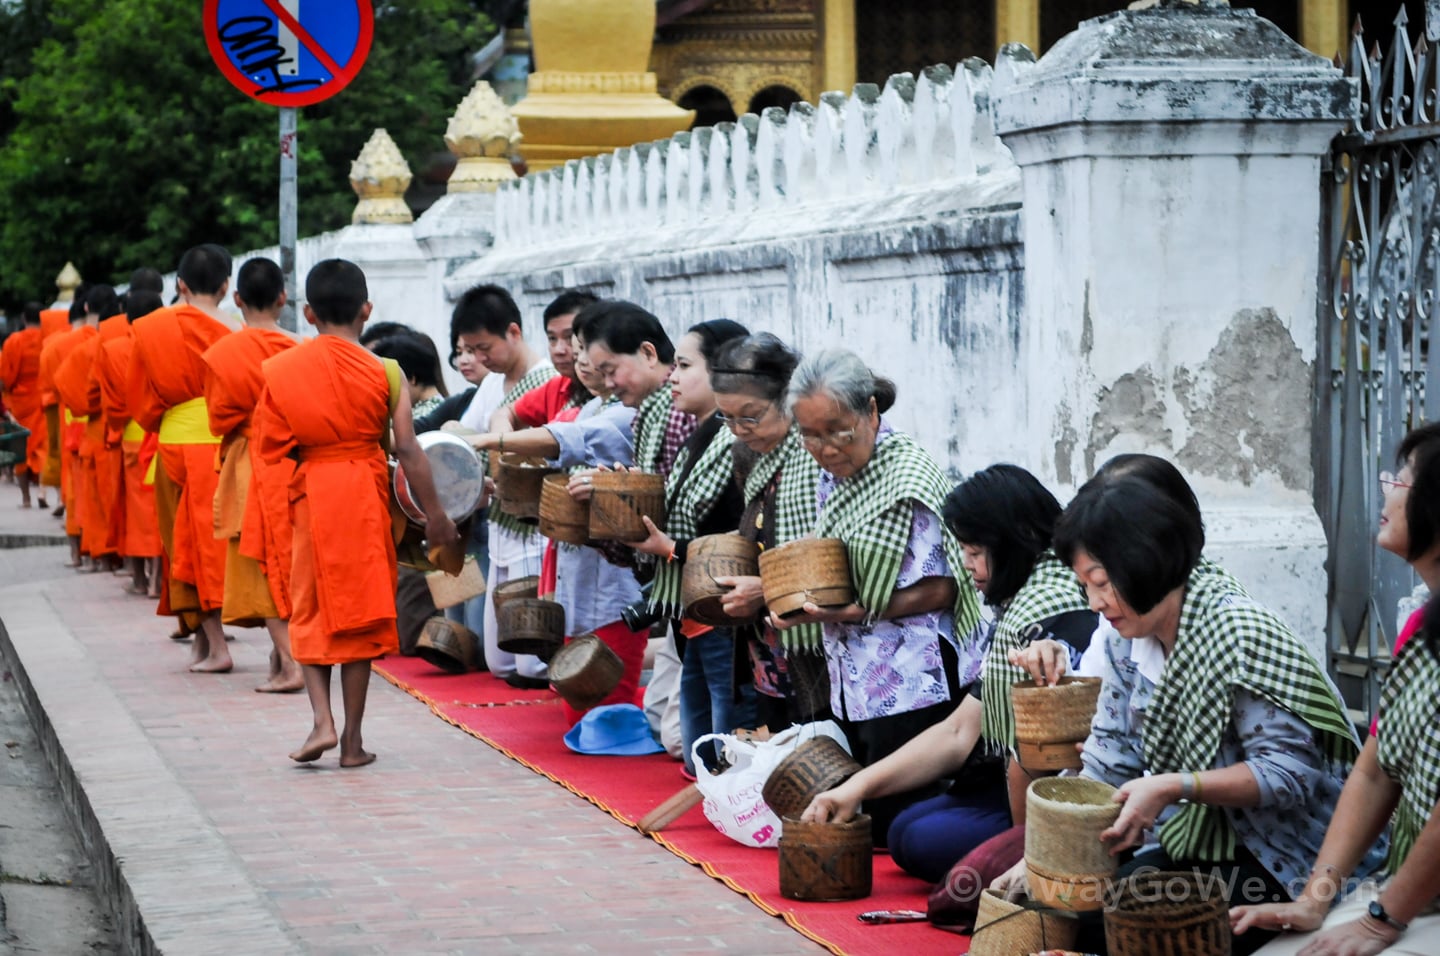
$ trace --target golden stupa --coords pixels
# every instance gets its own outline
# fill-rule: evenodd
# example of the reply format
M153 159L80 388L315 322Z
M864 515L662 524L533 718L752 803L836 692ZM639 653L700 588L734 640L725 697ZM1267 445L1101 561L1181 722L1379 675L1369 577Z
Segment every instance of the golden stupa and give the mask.
M527 95L511 108L523 136L522 152L531 171L545 170L573 159L608 152L640 142L662 139L689 128L695 115L658 95L656 75L648 70L656 18L655 0L531 0L528 11L537 72L530 75Z

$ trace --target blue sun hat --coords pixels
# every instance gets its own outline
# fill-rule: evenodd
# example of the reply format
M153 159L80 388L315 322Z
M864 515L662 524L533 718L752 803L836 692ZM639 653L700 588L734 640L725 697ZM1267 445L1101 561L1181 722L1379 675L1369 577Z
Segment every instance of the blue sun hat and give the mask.
M643 755L661 752L663 748L654 740L644 712L635 704L623 703L596 707L587 712L581 720L564 735L564 743L574 752L595 755Z

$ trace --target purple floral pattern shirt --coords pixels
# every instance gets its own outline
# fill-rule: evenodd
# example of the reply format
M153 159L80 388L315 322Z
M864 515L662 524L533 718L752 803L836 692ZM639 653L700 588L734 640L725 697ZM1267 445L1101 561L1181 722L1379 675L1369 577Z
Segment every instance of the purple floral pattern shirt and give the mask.
M866 720L914 711L951 700L940 644L942 639L953 643L953 612L948 609L868 624L824 624L823 639L831 686L831 708L837 716L854 721ZM953 577L944 551L941 520L921 504L914 502L910 536L895 588L910 587L926 577ZM838 484L833 474L820 470L818 503L821 508ZM978 674L980 660L960 662L961 681L970 670ZM894 430L882 423L877 444Z

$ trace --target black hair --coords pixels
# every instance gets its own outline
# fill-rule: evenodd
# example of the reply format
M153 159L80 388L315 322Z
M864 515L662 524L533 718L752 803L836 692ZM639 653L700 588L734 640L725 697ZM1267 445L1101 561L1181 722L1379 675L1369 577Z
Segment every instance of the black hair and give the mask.
M41 319L40 315L42 308L41 304L35 301L25 302L22 308L23 321L23 325L27 327L40 325Z
M99 284L92 287L87 294L85 300L85 308L87 312L97 314L102 320L121 313L122 309L119 302L119 298L113 286Z
M519 309L509 292L500 286L487 284L474 287L466 291L457 303L452 313L451 332L452 343L457 343L460 335L473 334L483 331L498 337L504 337L512 324L518 328L523 328Z
M1057 522L1054 535L1055 550L1063 560L1073 566L1076 554L1083 550L1101 564L1117 594L1138 614L1147 614L1170 592L1184 585L1200 559L1204 538L1202 522L1184 504L1155 484L1133 475L1109 476L1097 475L1083 486Z
M360 344L368 348L373 343L383 338L403 334L419 334L414 328L406 324L392 321L381 321L367 324L359 337Z
M371 343L368 348L377 355L396 360L405 376L423 387L435 387L445 395L446 391L440 374L438 353L430 336L413 331L383 337Z
M544 310L542 324L547 325L551 319L561 316L577 314L587 306L599 301L599 297L587 290L579 289L566 289L557 296Z
M223 289L230 276L232 265L231 256L224 247L213 243L205 243L187 250L182 257L177 268L177 279L184 282L193 295L216 295Z
M311 269L306 280L306 299L318 322L329 325L353 325L368 299L368 289L363 271L352 262L339 258L323 260Z
M1409 432L1402 441L1397 452L1396 461L1401 468L1410 463L1413 478L1411 482L1405 509L1409 540L1408 559L1413 561L1430 551L1440 537L1440 421L1416 428Z
M1173 499L1190 514L1200 526L1202 550L1204 545L1204 523L1197 496L1177 467L1169 460L1153 455L1141 453L1124 453L1111 458L1102 465L1091 480L1110 480L1122 477L1133 477L1152 485Z
M159 271L150 267L142 267L134 270L131 274L128 285L128 291L152 291L158 294L163 294L164 282L163 277Z
M792 374L800 360L800 355L787 346L776 336L766 331L726 342L719 349L713 360L708 360L712 391L723 394L742 393L777 404L782 402Z
M271 309L278 303L285 290L283 273L278 264L268 258L257 257L248 260L240 267L236 282L236 292L242 302L252 310L263 311Z
M600 344L613 353L634 355L639 353L644 342L651 344L662 363L669 364L674 361L674 346L657 317L636 304L622 300L602 299L583 309L576 321L584 330L583 340L587 345Z
M707 369L712 367L720 349L729 342L747 337L750 331L739 323L729 319L721 318L695 324L688 329L687 334L695 334L700 341L699 350L706 363Z
M976 473L952 489L943 503L942 518L963 544L982 547L987 551L990 577L985 597L990 605L1002 605L1010 601L1029 578L1040 555L1051 545L1055 524L1062 510L1056 498L1027 470L1011 464L996 464Z
M132 290L127 294L126 307L126 314L131 323L165 306L161 293L154 291L142 289L140 290Z

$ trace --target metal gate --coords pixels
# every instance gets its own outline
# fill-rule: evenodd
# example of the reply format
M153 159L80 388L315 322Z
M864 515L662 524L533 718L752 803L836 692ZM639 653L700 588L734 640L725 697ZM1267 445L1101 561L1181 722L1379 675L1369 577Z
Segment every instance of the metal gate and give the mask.
M1395 450L1409 428L1440 413L1440 386L1426 393L1426 379L1440 382L1440 356L1427 348L1430 321L1440 298L1440 82L1440 49L1432 50L1423 36L1412 46L1406 15L1402 6L1389 49L1369 48L1357 20L1345 73L1360 83L1359 121L1335 140L1323 174L1319 303L1316 499L1330 544L1329 642L1332 671L1357 722L1374 713L1397 627L1397 605L1411 594L1417 580L1404 561L1374 546L1381 500L1378 472L1395 468Z

